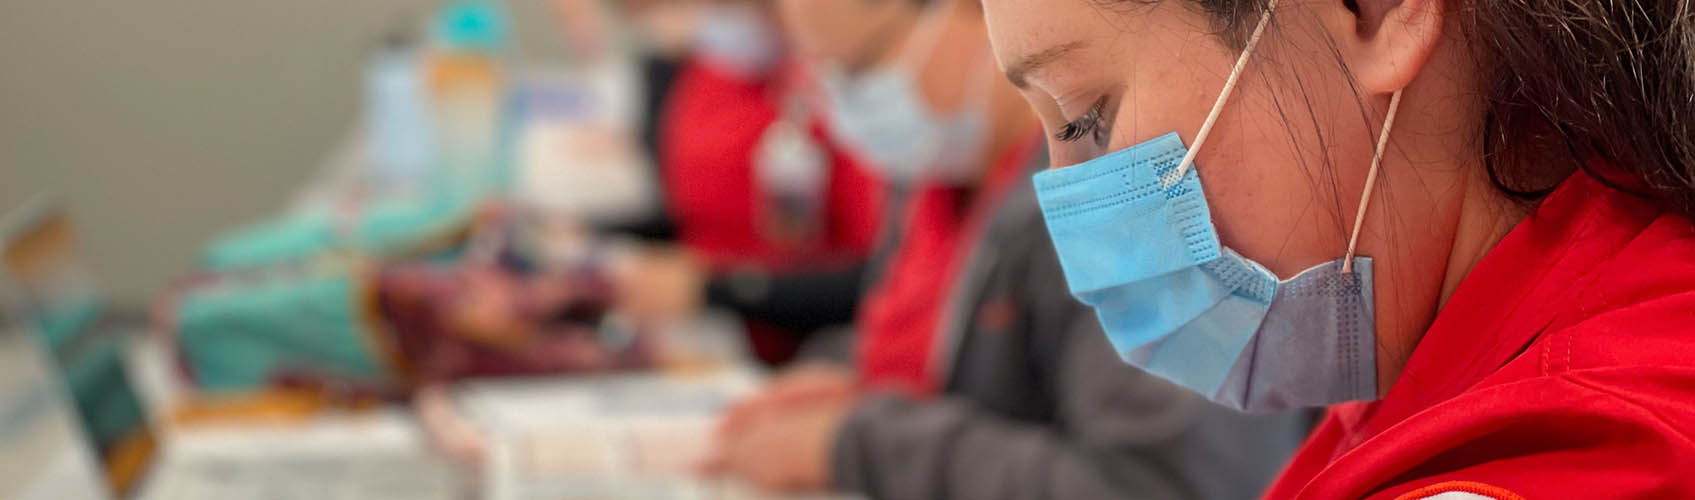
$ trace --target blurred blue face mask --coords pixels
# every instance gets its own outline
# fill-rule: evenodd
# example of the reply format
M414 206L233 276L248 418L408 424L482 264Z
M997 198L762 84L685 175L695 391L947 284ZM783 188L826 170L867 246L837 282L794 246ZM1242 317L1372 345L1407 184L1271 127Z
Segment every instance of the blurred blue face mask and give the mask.
M739 78L750 80L765 77L779 61L782 55L781 43L766 21L752 5L709 3L702 7L700 23L695 39L696 49L703 61Z
M858 75L850 75L838 64L823 64L814 69L830 109L826 116L830 130L836 139L866 160L887 180L898 183L925 180L953 184L969 183L976 178L982 169L987 137L990 79L986 76L969 79L963 107L949 115L936 110L920 92L916 70L931 56L945 23L922 22L921 31L914 32L895 63L872 69ZM985 52L972 75L984 75L990 63ZM930 15L942 15L938 9Z
M1311 267L1286 281L1221 244L1197 173L1190 167L1270 18L1272 1L1237 62L1219 98L1196 137L1194 149L1186 149L1175 132L1074 166L1040 173L1035 177L1038 199L1073 295L1095 309L1108 338L1126 362L1200 393L1225 406L1252 412L1267 412L1377 398L1372 259L1355 256L1356 240L1401 93L1393 95L1345 258Z

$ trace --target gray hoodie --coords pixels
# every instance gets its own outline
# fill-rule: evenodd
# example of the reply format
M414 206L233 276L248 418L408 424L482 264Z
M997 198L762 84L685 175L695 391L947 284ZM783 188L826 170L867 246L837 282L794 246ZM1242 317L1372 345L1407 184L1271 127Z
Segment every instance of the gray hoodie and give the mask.
M1198 395L1122 363L1105 338L1092 312L1070 296L1027 177L998 206L955 283L938 337L939 372L947 374L942 395L925 401L889 394L869 397L854 409L836 438L832 473L836 489L888 500L995 499L1233 499L1257 497L1305 436L1314 418L1310 413L1250 417L1215 405Z

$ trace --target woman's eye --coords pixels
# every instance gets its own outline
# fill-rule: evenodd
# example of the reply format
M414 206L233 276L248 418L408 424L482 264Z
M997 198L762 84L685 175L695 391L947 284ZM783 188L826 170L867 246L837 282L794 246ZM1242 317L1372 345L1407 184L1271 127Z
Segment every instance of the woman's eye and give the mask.
M1098 142L1102 135L1103 130L1101 113L1106 100L1104 96L1095 102L1083 116L1064 125L1060 131L1054 135L1056 139L1065 142L1073 142L1089 136Z

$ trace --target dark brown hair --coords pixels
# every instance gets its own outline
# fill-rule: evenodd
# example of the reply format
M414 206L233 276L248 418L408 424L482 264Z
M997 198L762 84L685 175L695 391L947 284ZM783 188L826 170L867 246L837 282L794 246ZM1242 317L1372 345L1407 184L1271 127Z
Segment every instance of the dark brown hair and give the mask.
M1472 45L1485 111L1483 131L1484 162L1495 185L1508 194L1527 200L1538 199L1577 169L1591 169L1590 159L1604 159L1607 171L1591 171L1594 176L1620 189L1646 197L1695 220L1695 4L1682 0L1449 0L1455 24ZM1213 17L1222 40L1238 48L1266 5L1266 0L1187 0ZM1128 0L1147 4L1159 0Z

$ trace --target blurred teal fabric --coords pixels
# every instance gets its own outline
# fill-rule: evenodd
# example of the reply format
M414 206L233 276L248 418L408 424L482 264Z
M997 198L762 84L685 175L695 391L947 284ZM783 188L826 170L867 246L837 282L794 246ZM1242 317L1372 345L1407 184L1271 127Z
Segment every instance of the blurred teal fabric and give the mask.
M444 249L452 244L451 238L469 226L476 205L474 196L434 197L428 200L397 199L375 201L360 209L349 222L336 221L337 215L326 212L290 213L250 225L214 239L201 255L200 267L208 272L269 266L289 262L306 260L320 254L337 251L368 257L403 256Z
M330 217L326 214L304 214L286 216L258 222L217 237L209 243L200 260L201 267L214 270L259 266L272 263L299 259L305 256L333 248L336 237Z
M390 379L382 353L362 311L369 285L357 266L347 265L288 274L278 274L195 289L182 297L177 309L179 343L182 357L200 388L214 392L251 390L284 376L305 376L318 379L343 380L381 385Z

